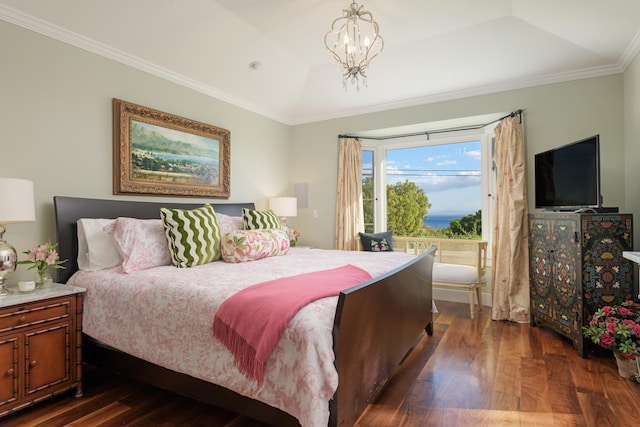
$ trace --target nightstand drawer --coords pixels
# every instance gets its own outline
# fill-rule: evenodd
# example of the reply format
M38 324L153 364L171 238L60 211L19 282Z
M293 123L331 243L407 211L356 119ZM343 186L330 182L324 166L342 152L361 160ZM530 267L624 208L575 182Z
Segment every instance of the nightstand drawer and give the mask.
M44 301L37 302L11 308L0 310L0 333L13 329L25 327L30 325L69 317L71 314L71 302L69 298L66 299L57 299L48 303Z

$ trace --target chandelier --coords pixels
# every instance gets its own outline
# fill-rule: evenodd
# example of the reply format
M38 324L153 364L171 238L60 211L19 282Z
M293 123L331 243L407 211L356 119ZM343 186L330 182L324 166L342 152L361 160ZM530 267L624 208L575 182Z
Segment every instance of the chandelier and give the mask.
M333 21L330 29L325 35L324 42L333 59L340 63L343 73L343 85L346 91L346 83L349 79L359 89L359 80L362 76L363 85L367 85L366 71L371 61L382 52L384 44L382 37L379 35L378 24L374 21L371 13L365 10L355 2L352 2L348 9L343 9L344 16L338 18Z

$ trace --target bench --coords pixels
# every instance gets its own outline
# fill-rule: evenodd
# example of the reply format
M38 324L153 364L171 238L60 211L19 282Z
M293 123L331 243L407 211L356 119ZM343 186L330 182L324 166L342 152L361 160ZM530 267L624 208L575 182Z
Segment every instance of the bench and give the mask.
M487 242L479 240L449 239L421 237L399 237L393 236L393 250L410 253L417 255L426 251L435 246L437 248L434 257L432 285L468 289L470 308L470 317L474 320L475 302L476 297L480 312L482 308L482 289L486 283Z

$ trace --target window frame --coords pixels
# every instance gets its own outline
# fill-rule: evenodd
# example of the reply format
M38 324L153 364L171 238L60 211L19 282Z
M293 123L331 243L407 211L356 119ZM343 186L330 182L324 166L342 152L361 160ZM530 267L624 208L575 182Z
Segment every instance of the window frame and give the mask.
M478 140L481 144L481 200L482 222L482 240L488 241L491 248L491 234L493 220L494 196L496 177L494 154L495 137L494 130L498 123L494 123L479 129L461 130L423 135L416 135L379 140L361 138L363 151L373 151L372 163L373 171L373 204L374 232L385 231L387 227L386 220L386 183L387 179L386 168L386 151L407 148L413 148L426 146L458 143Z

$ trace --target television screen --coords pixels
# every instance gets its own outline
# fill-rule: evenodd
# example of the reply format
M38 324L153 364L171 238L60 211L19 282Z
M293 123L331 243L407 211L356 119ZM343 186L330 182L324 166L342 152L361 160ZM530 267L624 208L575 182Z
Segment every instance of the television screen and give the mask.
M600 207L601 203L600 188L599 145L599 134L595 136L544 152L535 155L535 194L536 208L541 208L557 210L574 210L590 207Z

